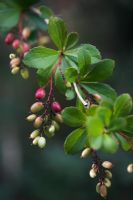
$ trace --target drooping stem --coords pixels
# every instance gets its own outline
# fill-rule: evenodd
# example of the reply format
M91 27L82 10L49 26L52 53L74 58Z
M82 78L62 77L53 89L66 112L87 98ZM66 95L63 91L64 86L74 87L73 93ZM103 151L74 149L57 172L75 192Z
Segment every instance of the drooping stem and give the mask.
M89 108L90 104L89 100L88 102L84 100L79 91L76 83L74 82L73 84L75 92L76 92L77 96L83 105L87 108Z

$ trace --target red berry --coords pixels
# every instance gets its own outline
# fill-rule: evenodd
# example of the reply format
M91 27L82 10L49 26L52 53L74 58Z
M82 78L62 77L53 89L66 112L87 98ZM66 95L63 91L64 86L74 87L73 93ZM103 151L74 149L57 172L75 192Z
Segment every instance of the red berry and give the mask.
M13 48L16 49L20 46L20 40L19 39L15 39L12 44Z
M46 95L46 93L44 89L43 88L39 88L39 90L38 88L35 94L35 98L38 99L43 99Z
M29 51L30 49L29 45L26 43L24 43L22 47L23 49L24 54L25 53Z
M14 41L15 37L13 33L8 33L5 39L5 43L8 45L9 45Z
M61 111L62 109L60 104L58 103L60 102L53 102L51 106L52 110L57 113Z

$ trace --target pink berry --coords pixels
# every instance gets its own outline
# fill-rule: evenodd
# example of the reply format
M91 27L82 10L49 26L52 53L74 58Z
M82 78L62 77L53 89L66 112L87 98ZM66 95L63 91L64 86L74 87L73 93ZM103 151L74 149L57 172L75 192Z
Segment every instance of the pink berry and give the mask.
M57 113L61 111L62 109L60 104L58 103L60 102L53 102L51 106L52 110Z
M8 33L5 39L5 43L8 45L9 45L14 41L15 37L13 33Z
M43 88L39 88L39 90L38 88L35 94L35 98L39 100L39 99L43 99L46 95L46 93L44 89Z
M19 48L20 44L20 40L19 39L15 39L12 44L13 48L15 49Z
M22 47L23 49L24 54L25 53L29 51L30 49L29 45L26 43L24 43Z

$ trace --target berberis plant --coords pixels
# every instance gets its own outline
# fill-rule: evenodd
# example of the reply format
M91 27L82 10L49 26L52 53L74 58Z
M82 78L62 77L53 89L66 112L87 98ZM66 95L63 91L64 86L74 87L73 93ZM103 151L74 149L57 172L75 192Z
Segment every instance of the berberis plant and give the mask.
M64 143L64 149L67 154L77 154L81 151L81 157L86 158L90 155L93 161L89 174L91 178L98 177L98 182L96 186L96 190L103 198L107 198L107 190L111 185L112 172L110 171L114 165L109 161L102 161L97 154L98 150L108 153L116 153L119 147L126 151L131 151L133 143L133 115L130 114L133 106L131 95L125 93L118 96L115 90L110 86L103 82L109 78L112 74L116 63L111 59L103 59L99 50L94 46L90 44L85 44L77 45L79 35L75 32L69 32L65 23L61 18L57 17L53 14L52 10L45 6L34 8L32 5L38 1L32 0L23 2L14 0L0 2L0 4L0 27L2 35L5 37L5 44L12 45L14 52L10 54L10 66L12 74L20 73L24 79L28 79L29 75L28 67L36 69L37 76L39 87L35 93L35 101L30 110L30 114L27 118L28 122L33 122L34 130L29 137L33 140L32 144L44 149L46 145L46 141L45 137L52 138L59 129L59 125L63 122L74 129L67 137ZM65 95L67 102L76 98L76 105L62 109L60 103L55 99L54 92L58 89L61 95ZM44 46L49 42L49 36L55 46L55 50ZM129 164L127 168L129 173L133 172L133 164ZM49 93L44 89L49 88ZM48 31L48 36L45 35Z

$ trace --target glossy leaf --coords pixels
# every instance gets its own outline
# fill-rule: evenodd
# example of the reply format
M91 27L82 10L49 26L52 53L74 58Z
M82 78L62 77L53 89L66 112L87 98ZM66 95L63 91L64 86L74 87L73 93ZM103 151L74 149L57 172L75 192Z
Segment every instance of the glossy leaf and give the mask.
M91 58L89 52L83 48L81 48L78 52L78 63L80 74L81 76L85 74L89 71L89 66L91 63Z
M85 123L86 118L85 114L82 113L78 108L74 107L67 107L62 111L62 115L64 122L65 123L70 126L73 127L79 127L84 125Z
M107 153L116 153L116 152L118 149L118 142L115 136L113 135L104 134L103 137L102 150L103 150Z
M70 49L76 45L79 39L78 33L74 32L72 32L68 34L67 37L65 44L65 49Z
M77 81L78 77L78 72L75 68L71 67L67 68L65 72L65 76L66 80L72 83L73 82Z
M75 154L81 151L85 146L86 142L86 138L87 136L84 129L82 128L78 128L80 129L77 129L70 133L67 137L64 144L64 148L66 153L69 154Z
M99 106L96 111L96 115L101 119L105 126L108 126L110 123L111 118L112 114L111 110L106 107Z
M41 16L46 19L49 19L53 14L54 16L53 12L49 7L45 6L41 6L39 9L41 13Z
M121 135L117 133L116 134L116 135L118 139L118 140L120 143L123 150L126 151L130 150L130 149L132 145Z
M113 119L110 124L109 129L110 132L120 131L126 128L126 119L121 117L119 118Z
M92 65L91 66L91 71L85 76L83 80L86 81L90 81L88 82L95 81L103 81L107 79L112 75L115 65L113 60L109 59L105 59L101 61Z
M132 103L132 99L130 95L128 94L123 94L119 96L116 100L114 104L114 116L116 117L125 116L131 112L133 104Z
M110 86L106 84L94 82L86 83L83 82L82 86L90 93L93 94L98 94L105 100L110 99L115 100L116 96L116 93L114 89Z
M103 139L103 134L104 124L102 122L98 117L94 116L92 117L88 117L86 124L87 130L88 139L91 147L94 149L96 149L96 150L101 148Z
M47 48L43 47L39 46L41 47L36 47L30 50L28 54L27 53L23 60L26 65L33 68L41 69L45 69L49 67L50 66L55 65L56 62L58 58L58 52L52 49Z
M67 30L66 26L64 22L61 18L57 17L51 17L49 21L48 30L50 36L54 43L59 49L63 49L67 35Z
M133 131L133 115L130 115L126 117L126 123L127 121L126 129L132 131Z

